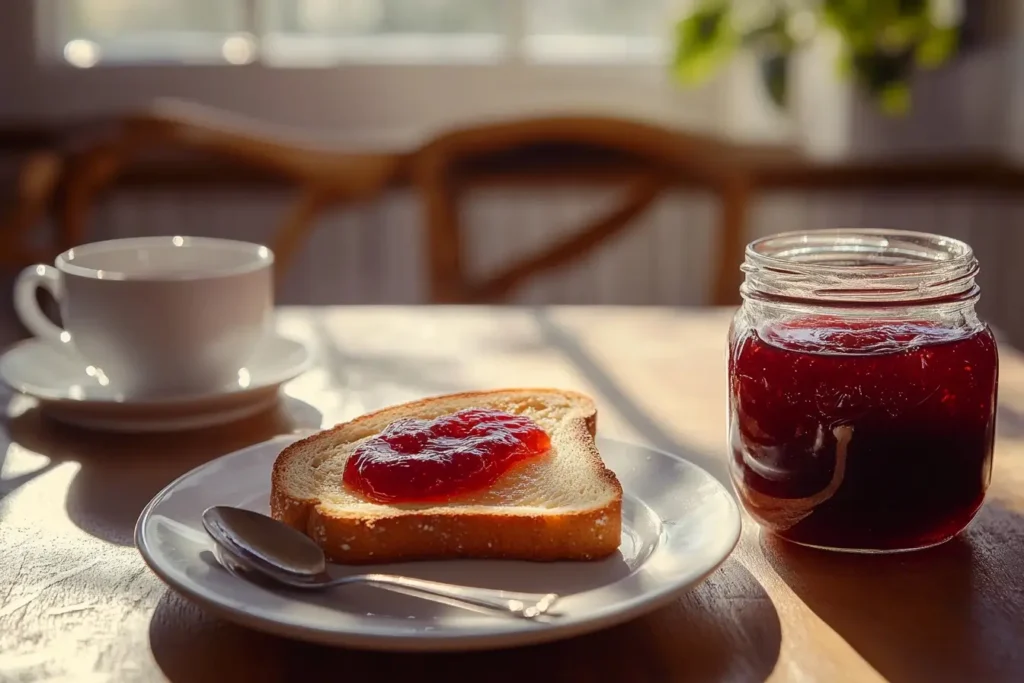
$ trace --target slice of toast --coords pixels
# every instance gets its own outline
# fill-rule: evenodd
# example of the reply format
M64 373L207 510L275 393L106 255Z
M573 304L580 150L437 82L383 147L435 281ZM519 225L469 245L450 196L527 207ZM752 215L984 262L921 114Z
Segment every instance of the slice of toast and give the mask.
M517 389L441 396L391 407L363 416L290 445L276 459L272 473L271 516L306 533L321 546L333 562L360 563L456 558L495 558L541 561L597 559L614 553L620 544L622 487L614 474L604 466L595 444L596 408L590 397L573 392L550 389ZM360 441L375 435L399 418L431 419L468 408L490 408L530 417L550 435L551 451L515 465L487 490L463 495L441 504L382 504L370 501L343 485L345 463Z

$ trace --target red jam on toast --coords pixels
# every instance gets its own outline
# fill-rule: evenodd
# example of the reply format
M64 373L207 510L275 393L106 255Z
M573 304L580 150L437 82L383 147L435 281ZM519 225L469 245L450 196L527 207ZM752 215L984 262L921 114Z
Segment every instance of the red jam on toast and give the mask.
M376 503L420 503L445 501L458 496L486 489L517 463L547 453L551 446L548 434L529 418L491 409L471 408L430 420L407 418L395 421L379 434L366 440L357 447L344 466L343 482L348 488Z

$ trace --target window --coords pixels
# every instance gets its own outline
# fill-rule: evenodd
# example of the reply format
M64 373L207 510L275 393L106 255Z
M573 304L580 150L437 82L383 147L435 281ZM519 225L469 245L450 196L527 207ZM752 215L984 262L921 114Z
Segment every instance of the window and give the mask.
M243 63L252 57L251 40L245 30L248 24L244 3L233 0L66 0L51 3L43 18L54 23L59 53L71 65L85 68L101 63L180 63L225 61L229 63ZM247 56L244 45L250 46Z
M273 66L329 66L341 63L436 63L457 62L486 63L517 60L528 62L620 62L661 60L665 53L665 37L672 22L672 0L398 0L48 0L44 17L55 35L53 55L76 67L89 67L108 64L244 64L257 61Z
M662 0L631 1L617 0L533 0L526 15L526 25L524 51L538 61L656 61L667 57L667 36L673 22L671 10L673 4Z
M20 2L0 1L0 79L19 94L0 99L0 117L70 119L149 106L156 98L175 97L234 112L265 122L365 139L416 140L431 132L479 120L567 112L590 112L629 116L706 130L720 126L725 90L715 84L693 91L672 82L667 53L671 30L685 0L27 0Z
M389 63L415 63L423 60L485 62L499 60L505 48L502 0L264 0L258 7L261 14L263 31L261 41L263 58L268 64L282 66L313 66L352 62Z

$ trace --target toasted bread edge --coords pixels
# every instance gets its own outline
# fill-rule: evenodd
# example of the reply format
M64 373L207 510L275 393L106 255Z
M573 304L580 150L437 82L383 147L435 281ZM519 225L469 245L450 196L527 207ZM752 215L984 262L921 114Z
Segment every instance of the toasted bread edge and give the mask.
M517 388L443 395L388 407L359 417L291 444L281 452L275 461L271 478L271 516L309 535L321 547L332 561L347 563L364 563L464 557L544 561L597 559L614 553L620 544L622 488L615 474L605 466L594 441L596 430L596 407L590 397L577 392L548 388ZM359 516L334 516L321 512L318 499L297 499L284 492L283 474L291 460L313 444L368 421L374 421L393 413L396 419L411 409L440 400L450 400L502 395L532 395L542 393L555 393L570 397L590 409L580 419L589 438L587 449L598 475L617 492L612 501L603 507L557 514L432 512L402 511L375 518ZM428 535L423 534L424 527L432 532Z

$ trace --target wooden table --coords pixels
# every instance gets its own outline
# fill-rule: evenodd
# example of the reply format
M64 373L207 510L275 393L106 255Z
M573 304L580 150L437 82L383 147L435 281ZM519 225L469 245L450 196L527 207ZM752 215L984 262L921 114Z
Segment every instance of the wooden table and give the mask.
M94 435L50 424L20 396L10 403L0 489L0 680L314 681L324 674L340 680L535 681L891 681L895 683L958 681L1024 681L1024 363L1018 353L1003 349L998 453L987 506L966 535L935 550L903 556L854 557L799 550L763 539L749 519L735 554L701 586L659 612L611 630L559 643L503 652L450 655L372 654L313 646L253 632L209 616L165 587L145 566L132 544L133 523L146 501L174 477L202 462L273 434L338 421L390 403L433 393L507 385L556 385L589 391L599 401L601 433L687 454L724 479L724 345L729 311L646 309L328 308L282 310L279 328L316 346L317 368L288 385L284 407L230 428L157 437Z

